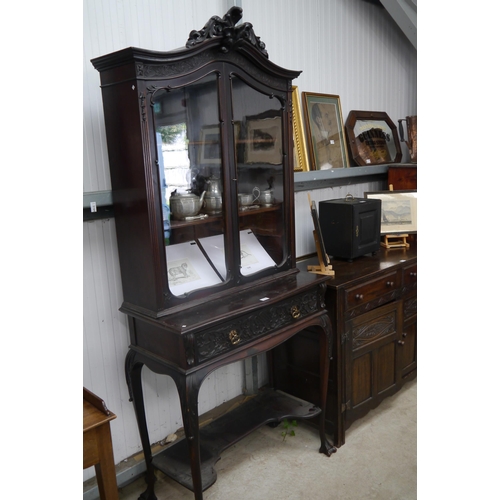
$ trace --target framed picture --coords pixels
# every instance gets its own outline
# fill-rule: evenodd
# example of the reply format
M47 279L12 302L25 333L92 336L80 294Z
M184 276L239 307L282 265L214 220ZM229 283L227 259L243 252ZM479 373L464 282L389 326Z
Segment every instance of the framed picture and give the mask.
M400 162L402 157L402 152L396 128L394 124L385 112L368 111L351 111L348 116L345 127L352 158L355 163L360 166L365 166L381 164L396 163Z
M381 200L381 235L390 234L417 233L417 191L411 190L402 190L400 191L389 191L365 192L365 198L373 198Z
M305 137L300 104L299 91L297 86L292 86L292 111L293 133L293 149L294 171L309 171L310 169L308 156L307 154Z
M278 165L282 163L282 130L281 115L277 116L261 118L249 119L247 123L245 143L244 160L245 163L265 163Z
M220 165L221 161L220 127L217 125L202 127L201 133L200 164L215 164Z
M350 167L344 131L344 125L339 96L334 95L303 92L302 96L305 124L311 164L311 170L322 170L336 168L345 168Z

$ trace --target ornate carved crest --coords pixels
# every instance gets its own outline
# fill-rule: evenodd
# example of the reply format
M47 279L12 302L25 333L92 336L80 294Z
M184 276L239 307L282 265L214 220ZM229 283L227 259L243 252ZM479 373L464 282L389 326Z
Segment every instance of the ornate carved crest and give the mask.
M221 18L213 15L200 31L192 30L186 43L186 47L190 48L211 38L221 37L221 50L225 53L232 49L237 47L246 41L253 45L267 58L268 54L265 48L265 44L254 34L252 23L244 23L239 26L235 26L242 17L242 8L234 6Z

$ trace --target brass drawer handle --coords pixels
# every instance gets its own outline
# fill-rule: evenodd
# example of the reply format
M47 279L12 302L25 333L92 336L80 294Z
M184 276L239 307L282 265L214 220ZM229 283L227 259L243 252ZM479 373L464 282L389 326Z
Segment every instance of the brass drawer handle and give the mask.
M394 286L394 282L392 281L387 281L386 283L387 287L392 287Z
M415 272L410 272L410 277L415 277L415 278L417 277L417 273Z
M400 340L398 342L399 345L403 345L406 343L404 341Z
M300 310L298 307L299 306L293 306L291 309L291 314L294 319L298 319L300 316L301 315Z
M241 340L237 331L235 330L231 330L229 333L229 338L230 342L234 345L238 344Z
M357 300L363 300L363 294L356 294L355 297Z

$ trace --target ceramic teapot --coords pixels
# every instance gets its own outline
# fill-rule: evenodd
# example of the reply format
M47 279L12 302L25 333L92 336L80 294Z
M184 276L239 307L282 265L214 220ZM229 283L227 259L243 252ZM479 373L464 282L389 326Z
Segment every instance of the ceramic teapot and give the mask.
M170 209L173 219L181 220L187 217L196 216L200 211L203 205L205 195L204 191L200 197L191 193L175 193L170 196Z

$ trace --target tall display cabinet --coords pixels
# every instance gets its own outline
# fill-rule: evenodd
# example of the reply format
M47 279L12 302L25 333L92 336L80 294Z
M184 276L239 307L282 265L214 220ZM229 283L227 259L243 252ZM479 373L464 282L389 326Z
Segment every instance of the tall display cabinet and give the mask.
M332 341L332 327L323 303L328 278L297 270L295 258L292 121L291 116L292 80L301 73L282 68L270 62L265 47L249 23L237 24L243 12L235 6L222 19L214 15L200 31L191 31L185 48L167 52L128 48L91 60L100 74L124 302L121 309L129 318L130 346L126 361L125 374L136 415L147 466L147 488L140 498L154 500L154 469L158 469L193 491L197 500L216 479L214 465L223 450L257 427L288 418L311 418L320 415L320 452L330 455L336 449L325 437L324 414ZM274 390L272 381L245 405L200 430L198 423L198 392L205 377L219 367L269 351L306 328L318 334L321 405L314 405ZM141 370L144 364L154 372L171 376L178 390L186 438L152 457L142 390Z

